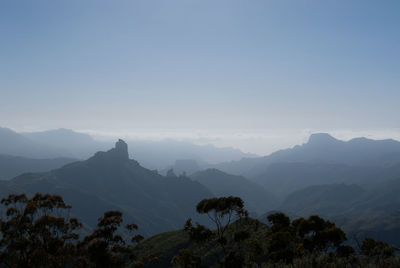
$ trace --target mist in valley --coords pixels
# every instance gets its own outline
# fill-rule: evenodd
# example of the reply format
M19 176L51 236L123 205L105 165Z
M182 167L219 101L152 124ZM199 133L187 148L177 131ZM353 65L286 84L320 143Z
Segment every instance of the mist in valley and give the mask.
M78 1L23 1L0 2L0 267L343 267L400 267L400 126L398 101L400 97L399 3L394 0L379 3L371 1L183 1Z

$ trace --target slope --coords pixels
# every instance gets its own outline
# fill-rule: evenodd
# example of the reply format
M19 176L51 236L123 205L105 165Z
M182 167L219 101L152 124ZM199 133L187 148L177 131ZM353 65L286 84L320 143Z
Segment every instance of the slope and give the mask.
M129 159L127 144L120 139L114 148L106 152L99 152L87 160L69 164L61 168L45 173L38 173L26 174L15 178L8 182L2 182L3 186L0 193L5 194L12 192L26 192L31 194L37 192L47 192L61 194L73 207L71 212L85 221L89 226L93 226L97 219L105 210L118 209L125 213L124 219L128 222L134 222L140 226L141 233L147 235L179 228L188 217L198 218L195 214L195 205L204 198L212 196L211 192L201 184L184 177L174 178L167 178L142 167L134 160Z
M261 186L241 176L237 176L225 173L216 169L208 169L206 170L197 172L190 176L194 180L202 184L212 191L215 196L237 196L242 198L247 207L250 212L262 213L268 210L274 209L277 204L277 200L272 194L268 192Z

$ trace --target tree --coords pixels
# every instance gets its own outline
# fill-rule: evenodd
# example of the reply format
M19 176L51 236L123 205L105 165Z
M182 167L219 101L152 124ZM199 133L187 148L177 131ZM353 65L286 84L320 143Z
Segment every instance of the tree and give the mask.
M70 206L65 204L61 196L37 193L30 199L24 194L12 194L0 201L5 210L5 216L0 219L0 267L76 267L121 267L128 265L139 268L143 263L137 262L133 250L133 246L144 238L140 236L131 234L139 228L134 224L126 225L126 231L124 237L117 232L122 222L122 213L118 211L107 211L99 220L95 230L81 241L77 232L83 225L75 218L68 218ZM132 235L128 242L123 238L128 236L128 232ZM157 258L149 256L148 260L152 262Z
M365 238L361 246L361 254L365 256L368 260L374 262L375 264L379 264L383 265L386 260L394 257L396 248L384 242L373 240L375 239L369 238Z
M225 252L225 245L227 241L224 235L229 225L236 216L236 219L249 216L247 212L244 208L244 203L241 198L237 197L229 196L227 197L213 198L209 199L205 199L199 202L196 207L197 212L201 214L207 214L210 219L214 222L216 226L216 230L217 240Z
M133 249L132 245L142 240L143 236L137 235L133 236L129 245L126 242L120 234L116 233L118 230L123 220L121 211L106 211L103 217L99 218L97 228L89 235L88 235L80 245L80 248L86 253L83 255L87 256L87 261L91 266L100 267L122 267L136 260L136 257L133 253ZM133 224L126 225L126 229L130 232L138 229L137 225ZM141 265L139 262L137 266Z
M274 213L267 217L268 221L273 225L270 228L269 236L268 251L269 257L273 262L284 261L288 263L292 261L294 257L296 248L295 236L292 228L290 219L285 214L281 213Z
M294 220L292 224L295 229L296 233L299 237L302 244L301 244L304 249L311 253L316 253L327 252L328 250L332 250L336 251L346 239L345 233L333 223L329 221L326 221L317 215L313 215L306 219L302 218Z
M180 249L178 255L174 256L171 262L175 267L186 268L198 268L202 267L201 264L201 259L193 254L191 250L187 249Z
M296 256L300 256L308 254L318 254L330 252L334 252L339 256L350 256L354 251L350 246L343 246L342 243L347 240L345 233L333 223L325 220L316 215L310 216L308 219L302 218L297 219L291 222L288 216L282 213L276 213L268 216L268 219L271 224L269 238L268 248L269 258L274 262L284 261L290 264Z
M215 236L213 232L211 230L204 226L197 223L193 226L192 221L191 219L188 219L185 224L184 227L184 231L188 233L191 240L192 240L199 244L203 243L210 240Z
M74 264L75 259L74 257L77 253L75 243L79 237L76 231L82 226L76 218L67 218L70 206L66 205L61 197L57 195L43 194L36 193L30 200L25 194L12 194L1 200L1 204L6 207L6 216L0 222L0 266L13 267L63 267Z

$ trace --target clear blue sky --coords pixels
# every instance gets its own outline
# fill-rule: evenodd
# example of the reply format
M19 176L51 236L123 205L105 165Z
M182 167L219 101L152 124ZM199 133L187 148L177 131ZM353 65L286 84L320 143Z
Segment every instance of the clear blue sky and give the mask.
M340 0L277 0L273 1L165 0L120 1L84 0L46 1L1 0L0 5L0 125L22 130L32 128L45 129L63 127L96 131L129 131L158 129L190 131L196 129L219 132L283 129L382 130L400 128L400 1Z

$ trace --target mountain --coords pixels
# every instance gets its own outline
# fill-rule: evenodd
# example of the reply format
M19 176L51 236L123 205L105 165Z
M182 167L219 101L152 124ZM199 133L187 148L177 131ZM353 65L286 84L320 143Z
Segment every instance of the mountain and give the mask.
M354 184L339 184L317 185L311 186L294 192L288 196L279 208L279 210L289 214L305 217L316 214L334 221L348 233L348 237L356 237L360 242L366 237L370 237L400 246L400 197L398 193L400 192L400 172L398 178L380 183L368 188L359 186Z
M237 149L227 147L225 148L219 148L212 145L199 145L184 141L181 141L166 139L167 140L157 141L129 140L127 141L132 149L131 154L144 166L150 169L156 169L161 170L173 168L173 166L176 160L194 160L201 167L209 166L211 164L215 164L235 160L239 160L245 157L249 158L258 157L257 155L245 153Z
M78 160L71 158L65 158L43 159L37 159L6 155L0 155L0 179L10 179L18 175L29 172L42 172L49 171L53 169L59 168L69 163L71 163Z
M385 140L375 140L364 138L356 138L346 142L334 138L328 134L324 133L320 133L311 135L307 143L302 145L298 145L290 149L281 150L264 157L251 159L245 158L238 161L227 162L216 165L214 167L228 173L238 175L242 175L248 178L253 178L262 176L270 164L284 162L320 163L331 164L341 164L363 166L385 166L400 163L400 142L391 139Z
M351 212L360 200L367 194L366 190L359 186L354 184L349 185L345 184L329 184L327 185L314 185L294 192L285 199L280 208L281 210L290 214L295 214L299 216L309 216L315 214L328 218L346 216Z
M201 170L202 169L200 165L198 164L196 160L190 159L177 159L174 164L173 166L170 166L160 171L161 174L167 174L168 170L172 170L177 174L185 174L189 175Z
M193 180L202 184L212 191L215 196L236 196L241 197L245 204L247 209L251 212L262 213L273 208L277 205L277 201L275 197L261 186L241 176L231 175L215 169L208 169L206 170L197 172L190 176Z
M256 182L261 185L266 189L272 191L278 196L282 198L295 191L313 185L340 183L355 184L368 187L375 184L388 180L397 178L400 173L400 164L385 167L379 166L355 166L343 164L317 163L289 162L270 163L264 173L252 179Z
M49 158L64 157L82 159L87 159L96 152L104 150L112 146L111 142L96 140L90 135L63 128L59 129L36 132L30 132L18 133L9 129L4 128L0 128L0 154L18 156L32 158ZM184 141L179 141L167 139L161 141L129 140L130 152L141 165L150 169L165 170L171 168L176 161L188 159L194 160L201 167L209 165L208 163L214 164L234 160L239 160L244 157L257 157L257 155L244 153L239 150L231 148L218 148L212 145L199 145Z
M71 213L81 219L89 226L93 226L105 210L116 209L123 211L125 222L134 222L140 226L141 233L147 235L180 228L187 218L191 217L197 220L202 220L195 214L195 205L202 199L213 196L211 192L204 186L185 177L163 177L155 172L142 167L138 162L129 158L127 144L120 139L112 150L105 152L98 152L86 161L75 162L49 172L24 174L9 181L1 181L0 194L3 196L10 193L21 192L32 194L36 192L61 194L67 203L72 205Z
M47 144L34 141L10 129L6 128L0 128L0 154L26 157L33 158L46 158L67 157L71 157L73 156L58 147L51 146Z
M63 150L65 154L71 155L76 158L82 159L86 159L92 155L96 152L100 150L104 150L112 144L107 142L102 142L94 140L90 135L73 131L74 130L65 129L61 128L61 129L50 130L38 132L29 132L21 133L21 135L37 143L44 144L48 146L55 147L59 148Z

